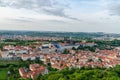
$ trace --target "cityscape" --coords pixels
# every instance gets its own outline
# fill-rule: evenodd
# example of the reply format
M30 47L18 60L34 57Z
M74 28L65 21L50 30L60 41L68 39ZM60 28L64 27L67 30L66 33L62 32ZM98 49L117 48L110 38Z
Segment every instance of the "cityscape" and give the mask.
M52 72L60 71L68 69L68 71L73 69L77 69L88 68L92 69L96 68L105 69L113 68L120 64L120 42L119 38L120 34L94 33L72 33L64 32L64 37L62 32L59 32L59 34L55 32L36 32L40 36L29 36L34 34L32 33L36 31L31 32L27 32L19 33L22 31L10 31L8 35L8 31L1 31L2 33L0 41L0 50L1 48L0 55L0 59L1 71L3 68L4 79L30 79L34 80L41 79L45 80L44 75L47 75ZM41 35L50 34L47 36L41 36ZM88 35L87 37L84 35Z
M120 23L120 1L118 0L0 0L0 58L0 80L120 80L120 31L119 33L120 27L119 28Z

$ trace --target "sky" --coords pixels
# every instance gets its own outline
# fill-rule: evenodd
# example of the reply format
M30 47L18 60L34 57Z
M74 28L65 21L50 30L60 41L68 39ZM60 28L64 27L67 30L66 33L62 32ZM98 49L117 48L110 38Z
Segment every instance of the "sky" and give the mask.
M56 31L75 32L99 32L116 33L120 33L120 0L0 0L0 30L21 30L40 31Z

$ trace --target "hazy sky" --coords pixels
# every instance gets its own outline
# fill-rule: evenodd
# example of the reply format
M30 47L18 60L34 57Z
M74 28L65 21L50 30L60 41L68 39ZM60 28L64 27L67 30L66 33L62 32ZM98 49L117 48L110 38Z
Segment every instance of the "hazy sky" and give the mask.
M33 30L40 31L60 31L79 32L110 32L119 33L120 29L120 0L0 0L0 30L30 30L35 31Z

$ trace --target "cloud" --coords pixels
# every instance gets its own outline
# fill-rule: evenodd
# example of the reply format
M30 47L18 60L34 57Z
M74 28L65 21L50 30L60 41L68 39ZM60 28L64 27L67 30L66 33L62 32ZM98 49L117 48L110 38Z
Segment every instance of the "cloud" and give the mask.
M26 23L31 22L33 22L33 19L29 18L20 17L18 18L11 18L13 19L9 18L6 18L6 20L8 20L16 22L26 22L24 23L28 22Z
M10 7L20 9L18 8L32 9L37 9L43 7L50 7L51 5L51 4L50 0L0 0L0 5L3 7Z
M58 24L62 23L63 25L63 23L66 24L67 24L67 22L59 20L46 20L47 22L54 23L58 23L56 24L60 23Z
M22 9L20 8L32 10L37 12L40 13L42 12L46 14L57 16L63 17L69 19L81 21L78 19L70 16L65 13L65 10L69 8L68 2L67 4L65 1L66 0L62 0L65 2L61 2L57 0L0 0L0 6L3 7L9 7L17 9Z
M64 9L65 8L44 8L44 10L47 14L54 15L66 18L79 21L83 21L77 18L75 18L65 14Z
M120 3L116 3L118 4L112 4L109 9L110 15L115 15L120 16Z
M18 17L18 18L12 18L12 19L11 18L6 18L6 20L13 21L13 22L21 22L21 23L35 23L36 22L36 23L40 21L40 22L50 22L50 23L67 23L68 22L62 21L62 20L45 20L45 21L44 20L42 21L41 20L35 19L34 18L27 18L27 17ZM37 22L36 21L37 21Z

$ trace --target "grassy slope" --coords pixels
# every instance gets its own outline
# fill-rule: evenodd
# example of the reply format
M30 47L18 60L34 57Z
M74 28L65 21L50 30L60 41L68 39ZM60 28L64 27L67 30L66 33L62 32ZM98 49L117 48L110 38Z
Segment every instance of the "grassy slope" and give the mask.
M5 69L0 69L0 80L7 80L7 70Z

